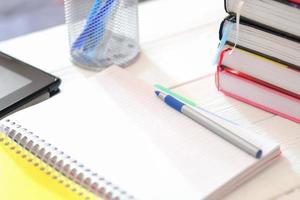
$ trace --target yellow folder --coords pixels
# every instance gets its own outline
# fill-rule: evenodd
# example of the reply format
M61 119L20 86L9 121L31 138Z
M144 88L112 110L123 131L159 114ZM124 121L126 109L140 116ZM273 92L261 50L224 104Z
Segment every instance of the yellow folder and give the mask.
M64 176L18 145L2 133L0 133L0 199L11 200L69 200L88 200L99 199L99 198Z

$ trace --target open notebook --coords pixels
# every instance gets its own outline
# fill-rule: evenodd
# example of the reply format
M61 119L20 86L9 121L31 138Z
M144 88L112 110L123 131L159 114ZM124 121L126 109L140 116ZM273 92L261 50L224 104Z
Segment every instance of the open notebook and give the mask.
M207 198L212 199L222 197L265 167L278 157L280 150L278 145L254 133L242 136L259 146L264 151L262 159L256 159L210 132L191 120L171 109L155 96L152 87L144 82L133 77L125 71L117 67L112 67L85 83L80 84L81 91L77 92L78 85L74 85L60 94L40 104L14 114L2 120L3 130L21 146L26 148L68 177L99 196L107 196L111 199L125 199L164 200L168 199L177 200L187 199L192 200ZM30 130L26 132L23 128Z

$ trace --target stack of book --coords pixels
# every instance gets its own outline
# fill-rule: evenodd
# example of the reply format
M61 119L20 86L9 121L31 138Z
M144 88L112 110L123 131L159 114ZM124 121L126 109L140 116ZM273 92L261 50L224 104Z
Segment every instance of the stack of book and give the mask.
M219 90L230 96L247 103L273 113L294 121L300 123L300 1L296 0L291 1L285 0L225 0L225 9L229 16L225 18L220 27L220 39L227 42L221 48L222 50L219 57L218 68L216 75L216 83Z

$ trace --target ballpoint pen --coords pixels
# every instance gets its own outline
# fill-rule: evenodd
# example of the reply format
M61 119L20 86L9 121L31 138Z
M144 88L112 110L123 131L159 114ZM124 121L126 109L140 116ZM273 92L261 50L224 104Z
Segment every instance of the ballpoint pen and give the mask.
M193 107L198 110L202 111L208 114L213 116L230 123L234 125L238 126L238 124L221 116L209 111L209 110L203 108L198 106L197 103L196 103L192 100L177 93L176 93L169 89L159 84L155 84L154 86L157 90L161 91L166 94L174 97L183 103Z
M214 133L230 143L237 147L256 158L261 158L262 154L263 153L261 149L242 138L230 130L224 127L213 120L202 114L192 107L183 103L174 97L170 95L167 95L160 91L155 91L156 95L168 105L186 116L190 118L201 125Z

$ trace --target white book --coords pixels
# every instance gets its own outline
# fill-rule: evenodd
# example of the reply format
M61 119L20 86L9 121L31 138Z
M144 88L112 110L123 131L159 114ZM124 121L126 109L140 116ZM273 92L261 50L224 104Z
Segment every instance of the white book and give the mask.
M254 132L247 134L241 133L241 137L253 143L264 151L261 159L254 158L166 105L154 95L153 87L140 80L135 78L120 68L112 67L95 77L87 83L75 84L54 97L44 102L16 113L2 120L2 130L21 145L32 151L46 162L50 164L67 176L99 196L111 195L111 199L137 199L148 200L217 199L222 197L252 177L279 157L280 149L277 144ZM36 143L40 145L36 148L28 148ZM33 134L28 133L23 128L30 130ZM52 152L51 155L45 156L47 152ZM38 139L31 135L38 135ZM48 142L52 145L44 145ZM60 149L63 153L58 153Z
M288 35L291 35L295 37L300 37L300 12L299 7L296 3L292 3L292 1L284 0L260 0L256 1L250 0L225 0L225 8L228 13L237 13L239 9L239 5L243 2L243 5L240 11L241 16L247 19L260 24L267 27L271 29L275 29L276 31L283 32Z
M232 45L237 42L237 46L241 48L249 51L263 56L284 64L294 68L298 71L300 68L300 54L299 56L300 48L300 44L299 39L288 37L285 36L276 32L273 32L267 29L264 29L258 26L242 20L241 21L237 29L236 19L233 15L225 19L220 31L222 37L225 31L229 27L233 27L229 29L228 35L227 42ZM235 40L238 33L238 42Z
M237 48L233 52L229 51L225 52L222 62L223 66L236 70L237 72L241 72L254 78L265 82L278 87L282 89L295 94L295 96L300 95L300 71L289 67L289 66L281 64L253 53ZM223 49L229 48L233 48L232 46L226 45Z
M220 90L227 95L244 102L264 110L280 116L294 121L300 124L300 100L296 98L258 83L225 70L221 70L223 71L218 72L218 86Z

